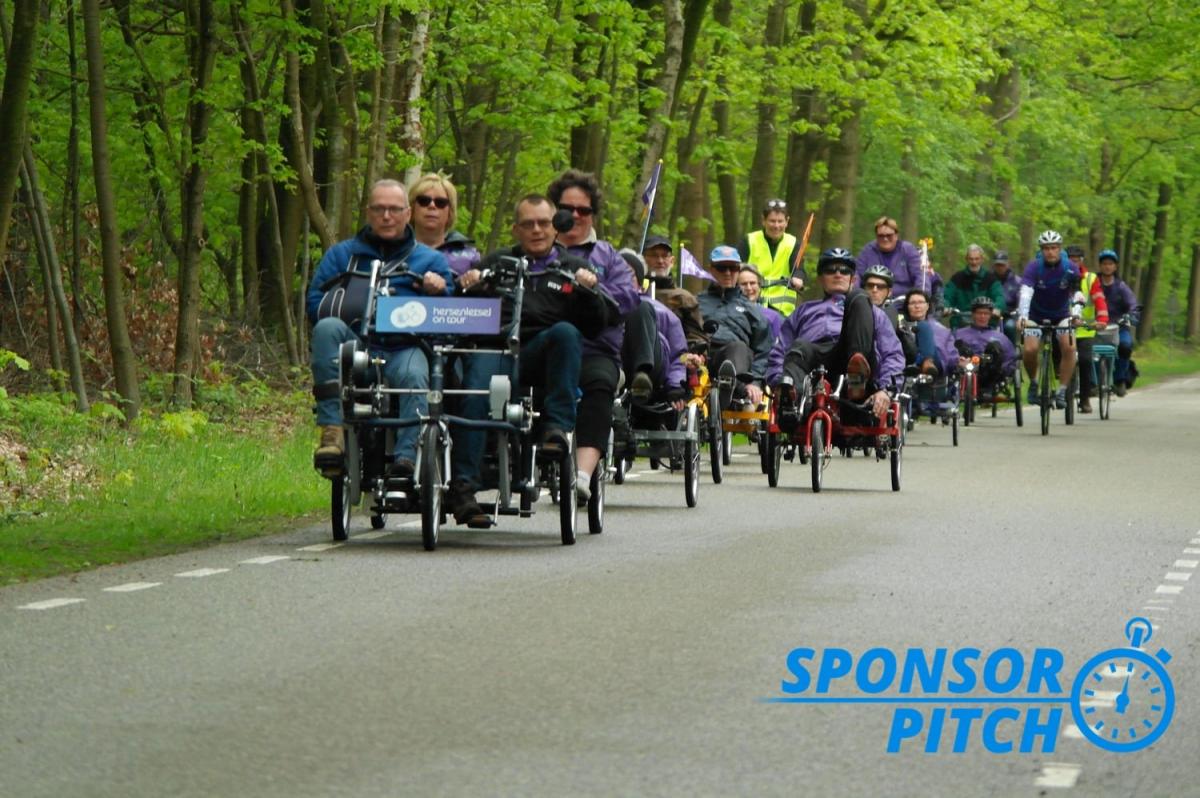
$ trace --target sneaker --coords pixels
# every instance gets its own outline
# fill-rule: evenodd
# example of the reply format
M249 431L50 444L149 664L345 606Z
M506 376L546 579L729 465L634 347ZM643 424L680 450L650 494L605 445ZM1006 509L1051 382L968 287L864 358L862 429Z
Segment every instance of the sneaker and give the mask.
M487 528L491 526L491 516L478 503L471 487L465 480L453 480L446 495L446 507L448 512L452 514L457 524L475 528Z
M1036 405L1040 403L1040 394L1038 382L1035 380L1030 380L1027 395L1027 404Z
M848 394L848 399L857 402L863 401L867 393L867 384L871 374L869 362L861 353L854 353L848 361L846 374Z
M936 365L932 358L927 358L920 366L920 370L922 374L932 375L936 375L937 369Z
M736 381L736 369L731 361L725 361L721 363L718 373L718 388L719 392L718 396L721 409L729 408L731 404L734 394L734 388Z
M1085 414L1089 414L1093 412L1092 406L1089 400L1085 399L1079 404L1079 412Z
M631 395L635 401L644 402L649 400L653 392L653 381L650 375L644 371L640 371L634 376L630 390Z
M1118 381L1114 383L1113 390L1117 397L1125 397L1128 385L1123 381Z
M585 504L590 501L591 495L590 486L591 476L581 471L577 472L576 493L579 504Z
M567 451L569 447L569 442L566 433L558 427L548 426L544 428L541 436L539 447L542 452L549 455L560 455Z
M1054 396L1054 404L1056 409L1064 409L1066 406L1066 386L1059 386L1056 390Z
M314 467L319 470L340 470L343 465L344 454L343 441L343 429L341 425L322 425L319 429L319 442L313 456Z
M387 471L387 476L391 478L410 479L415 475L415 464L410 458L400 457L388 464Z

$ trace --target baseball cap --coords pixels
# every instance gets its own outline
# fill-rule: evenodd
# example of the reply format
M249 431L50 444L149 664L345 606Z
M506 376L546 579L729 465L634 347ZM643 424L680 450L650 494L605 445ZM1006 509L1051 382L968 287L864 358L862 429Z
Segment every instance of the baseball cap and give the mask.
M1006 250L997 250L992 260L993 263L1005 263L1009 262L1009 256Z
M741 263L741 256L735 247L727 245L721 245L714 248L711 252L709 257L710 263L727 262L732 262Z
M666 237L659 235L651 235L646 238L645 243L643 248L643 252L656 247L664 247L669 251L673 252L673 248L670 242Z

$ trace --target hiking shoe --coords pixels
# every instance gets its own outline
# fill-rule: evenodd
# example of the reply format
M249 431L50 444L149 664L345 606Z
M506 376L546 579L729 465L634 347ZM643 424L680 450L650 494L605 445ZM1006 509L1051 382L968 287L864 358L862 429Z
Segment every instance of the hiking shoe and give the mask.
M1117 397L1125 397L1128 385L1123 381L1118 381L1114 383L1113 390Z
M920 366L920 370L922 374L932 375L936 375L937 371L936 365L932 358L927 358Z
M319 429L319 442L313 456L314 467L319 470L341 470L344 458L343 429L341 425L321 425Z
M640 402L645 402L649 400L653 392L653 381L650 375L644 371L639 371L635 375L631 384L630 393L634 400Z
M560 455L566 452L569 447L569 441L565 432L558 427L548 426L543 429L539 445L540 450L547 455Z
M1054 396L1054 404L1056 409L1064 409L1066 406L1066 386L1059 386L1056 390Z
M1038 382L1035 380L1030 380L1027 395L1027 404L1031 404L1035 405L1040 404L1040 394Z
M478 503L469 483L464 480L453 480L446 495L446 509L454 518L457 524L466 525L471 528L489 528L491 524L491 517Z
M863 401L867 393L867 384L871 374L869 362L861 353L854 353L848 361L846 374L848 394L848 399L857 402Z
M1079 403L1079 412L1085 414L1089 414L1093 412L1092 406L1089 400L1085 399Z
M394 460L387 465L387 476L391 478L410 479L415 475L415 465L412 459L402 457Z
M726 360L721 363L718 373L718 396L720 407L725 410L730 407L733 399L737 373L736 368L731 361Z

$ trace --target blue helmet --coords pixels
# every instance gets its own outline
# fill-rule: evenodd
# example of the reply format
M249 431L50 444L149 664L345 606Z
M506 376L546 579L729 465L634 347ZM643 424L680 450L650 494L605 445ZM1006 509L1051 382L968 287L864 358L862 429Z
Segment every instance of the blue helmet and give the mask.
M1120 259L1116 251L1112 249L1104 249L1098 254L1097 259L1098 262L1107 259L1114 261L1115 263L1119 263Z

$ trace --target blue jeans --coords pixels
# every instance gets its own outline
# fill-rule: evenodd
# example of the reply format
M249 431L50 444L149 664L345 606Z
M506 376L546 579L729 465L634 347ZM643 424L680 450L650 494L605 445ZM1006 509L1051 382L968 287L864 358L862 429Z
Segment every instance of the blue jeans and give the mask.
M574 430L581 358L582 335L573 324L563 321L555 324L539 333L521 347L519 363L521 385L544 387L544 400L540 409L542 425L556 427L568 432ZM480 487L480 470L488 433L481 430L469 430L460 427L453 431L452 472L454 479L467 481L475 490ZM469 389L485 389L489 387L491 376L502 372L506 364L502 355L469 355L464 358L463 387ZM463 397L460 415L465 418L479 420L489 418L490 398L484 395Z
M311 334L311 366L314 386L338 380L339 366L337 360L341 344L359 338L341 319L330 317L317 322ZM388 387L427 390L429 386L429 366L424 352L417 346L398 350L372 350L371 355L384 358L383 375ZM427 397L423 394L403 394L396 397L397 418L411 418L428 412ZM396 429L395 458L415 459L418 425ZM315 408L317 425L337 425L342 423L341 406L339 398L317 400Z
M941 361L940 355L937 350L933 328L928 322L922 321L916 324L917 356L917 365L922 364L928 359L932 359L939 372L944 374L945 370Z
M1128 327L1123 326L1119 328L1118 349L1118 355L1116 361L1113 378L1115 382L1128 382L1129 376L1129 367L1133 346L1133 331Z

